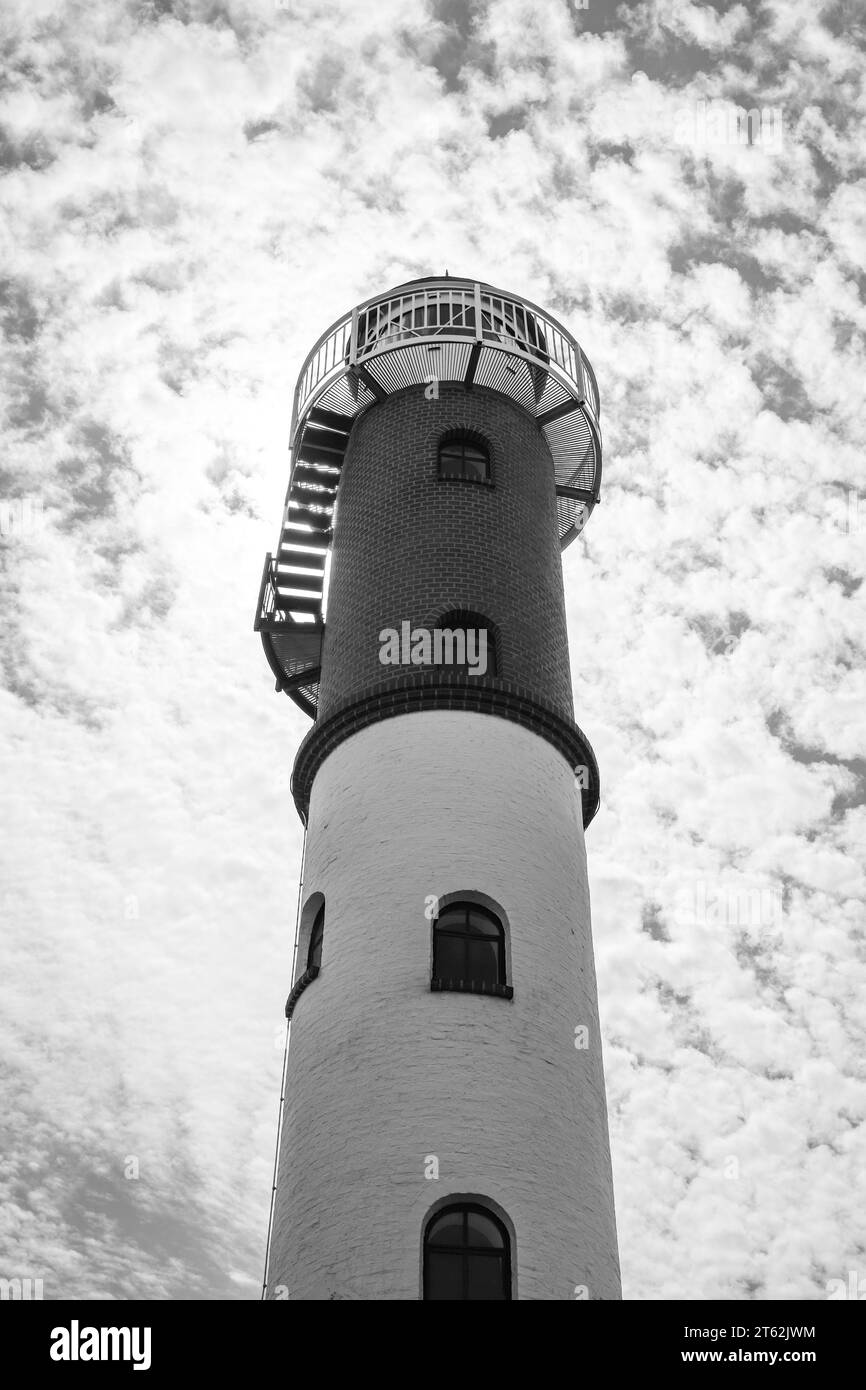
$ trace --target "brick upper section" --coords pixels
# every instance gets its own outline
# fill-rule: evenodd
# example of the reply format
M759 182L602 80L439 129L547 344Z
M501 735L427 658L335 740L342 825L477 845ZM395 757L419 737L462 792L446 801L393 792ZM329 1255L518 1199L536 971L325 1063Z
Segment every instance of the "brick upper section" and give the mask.
M485 614L498 634L498 674L570 721L573 711L552 456L535 421L510 399L488 389L441 386L439 399L426 400L423 387L410 388L369 409L353 426L340 481L317 716L320 724L348 701L360 699L402 668L381 665L379 631L410 621L414 627L435 628L444 614L459 608ZM487 441L491 456L491 485L438 478L438 444L442 435L461 428ZM487 678L472 676L468 683L483 686Z

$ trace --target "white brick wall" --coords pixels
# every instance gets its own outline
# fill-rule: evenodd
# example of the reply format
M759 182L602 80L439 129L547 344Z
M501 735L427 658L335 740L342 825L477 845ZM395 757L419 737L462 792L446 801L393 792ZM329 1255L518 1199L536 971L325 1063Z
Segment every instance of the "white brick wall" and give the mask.
M387 719L350 737L326 759L315 779L310 808L304 896L320 890L327 898L322 973L299 1000L292 1024L285 1116L271 1255L269 1297L415 1299L420 1296L421 1229L430 1206L450 1193L487 1195L507 1212L516 1230L516 1277L520 1299L571 1299L582 1284L594 1299L620 1296L584 845L575 780L561 755L539 736L501 718L465 712L433 711ZM424 900L463 889L481 891L500 903L508 917L514 999L430 992L430 928ZM576 1026L589 1027L589 1048L574 1048ZM438 1158L439 1180L424 1178L427 1155Z

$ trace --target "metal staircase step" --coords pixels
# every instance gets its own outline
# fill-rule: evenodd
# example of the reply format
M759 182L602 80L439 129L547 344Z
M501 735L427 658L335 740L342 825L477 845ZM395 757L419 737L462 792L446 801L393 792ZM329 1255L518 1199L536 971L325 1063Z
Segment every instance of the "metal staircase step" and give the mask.
M354 422L353 417L347 416L318 407L312 407L307 417L310 423L323 426L347 435L351 429Z
M315 598L280 594L278 591L275 601L275 606L279 611L309 614L319 617L321 616L321 597Z
M276 583L278 590L290 589L302 591L306 593L322 595L323 575L313 577L309 576L293 574L278 570L276 574Z

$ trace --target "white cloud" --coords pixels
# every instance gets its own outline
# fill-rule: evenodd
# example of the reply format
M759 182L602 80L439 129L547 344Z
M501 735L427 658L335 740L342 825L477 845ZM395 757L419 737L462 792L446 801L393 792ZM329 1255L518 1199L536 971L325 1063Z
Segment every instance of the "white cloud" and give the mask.
M311 4L294 14L267 3L179 4L161 18L136 5L19 3L4 9L15 74L1 102L8 323L3 355L3 496L37 495L45 529L4 543L1 719L14 766L0 788L11 849L0 892L10 929L0 1044L11 1075L2 1245L12 1273L45 1274L47 1296L255 1297L261 1272L301 835L287 789L290 763L307 721L276 697L250 625L264 551L273 541L283 495L292 387L304 356L332 317L380 287L447 267L519 290L561 316L586 346L601 384L606 445L604 503L565 559L577 716L600 756L604 804L588 838L623 1267L630 1297L823 1297L825 1281L855 1266L855 1200L866 1100L860 1075L863 786L863 530L862 398L864 313L856 280L864 219L860 159L864 102L853 42L804 0L748 11L669 3L629 7L628 25L594 34L566 5L493 4L462 32L456 12L414 4ZM673 139L677 112L704 100L743 101L784 108L782 149L722 145L690 150Z

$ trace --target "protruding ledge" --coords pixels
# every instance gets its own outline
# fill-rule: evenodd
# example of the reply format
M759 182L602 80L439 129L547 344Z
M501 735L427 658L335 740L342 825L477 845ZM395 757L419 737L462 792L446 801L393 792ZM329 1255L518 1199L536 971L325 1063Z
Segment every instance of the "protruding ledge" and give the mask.
M500 678L488 678L483 686L472 684L469 678L457 680L434 669L396 678L372 687L364 697L341 706L326 720L313 726L300 745L293 768L292 791L298 814L306 821L314 778L324 759L346 739L363 728L390 717L435 709L461 710L497 716L515 722L548 740L566 759L583 789L582 808L584 829L590 824L599 807L599 770L592 747L580 728L521 687Z
M473 980L432 977L430 987L432 992L457 992L490 995L512 1000L514 992L512 985Z
M307 968L297 981L288 998L285 1009L285 1015L288 1021L292 1017L297 1001L312 981L316 979L320 972L320 966L314 965Z

